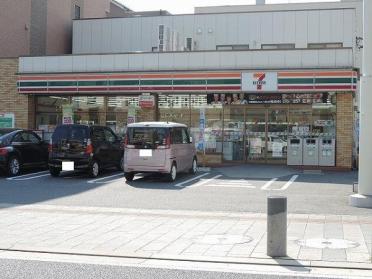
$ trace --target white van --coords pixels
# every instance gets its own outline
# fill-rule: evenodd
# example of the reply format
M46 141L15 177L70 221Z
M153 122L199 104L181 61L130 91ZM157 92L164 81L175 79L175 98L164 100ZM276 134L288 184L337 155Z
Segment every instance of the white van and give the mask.
M175 181L178 172L187 172L195 174L197 170L197 162L196 151L188 132L187 126L183 124L168 122L141 122L128 125L125 140L124 165L124 173L127 181L132 181L135 173L162 173L166 174L169 181Z

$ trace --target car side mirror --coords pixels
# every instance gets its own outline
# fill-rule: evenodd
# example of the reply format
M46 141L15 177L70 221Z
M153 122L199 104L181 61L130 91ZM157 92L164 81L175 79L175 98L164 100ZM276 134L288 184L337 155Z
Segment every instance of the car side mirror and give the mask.
M190 143L194 142L193 141L192 137L190 137Z

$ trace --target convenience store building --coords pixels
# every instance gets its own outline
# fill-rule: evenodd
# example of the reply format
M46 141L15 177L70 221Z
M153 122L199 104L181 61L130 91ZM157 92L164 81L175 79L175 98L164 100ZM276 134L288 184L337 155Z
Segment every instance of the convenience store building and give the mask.
M335 167L349 169L353 166L357 126L358 94L358 72L361 55L356 39L361 32L358 15L361 11L361 0L336 3L324 3L244 6L229 11L234 7L196 8L196 14L76 20L73 25L73 55L58 56L20 57L17 92L34 100L35 129L40 130L48 137L56 125L62 123L83 123L107 125L122 134L127 124L132 122L157 120L181 122L188 125L196 146L205 154L204 159L208 164L236 163L287 163L289 138L333 139L335 143Z

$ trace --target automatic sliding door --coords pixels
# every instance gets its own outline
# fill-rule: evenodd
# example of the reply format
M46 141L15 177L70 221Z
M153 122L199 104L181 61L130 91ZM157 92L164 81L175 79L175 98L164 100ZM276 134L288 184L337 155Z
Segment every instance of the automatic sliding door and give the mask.
M271 108L268 110L267 137L267 160L270 162L279 162L287 160L287 150L288 128L288 109L284 108L272 109Z
M246 113L246 156L246 160L249 162L265 161L266 139L265 141L266 135L266 109L247 108Z
M223 154L223 159L226 161L244 161L244 108L237 106L232 105L224 107L224 131Z

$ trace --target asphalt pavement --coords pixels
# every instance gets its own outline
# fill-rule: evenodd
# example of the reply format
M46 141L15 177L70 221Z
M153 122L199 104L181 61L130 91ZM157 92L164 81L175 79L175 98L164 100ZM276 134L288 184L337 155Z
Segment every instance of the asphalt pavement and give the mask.
M368 215L372 213L371 209L361 209L348 206L348 198L352 193L352 185L357 179L357 172L305 172L283 166L246 166L217 168L206 172L201 172L194 176L186 174L180 174L176 182L172 183L167 182L160 176L136 176L134 182L126 182L123 173L114 170L104 172L98 179L92 179L83 173L64 173L58 178L51 177L47 171L38 170L14 178L0 177L0 204L49 204L53 205L151 209L246 212L266 212L266 203L268 195L285 195L288 199L288 213L315 214Z

